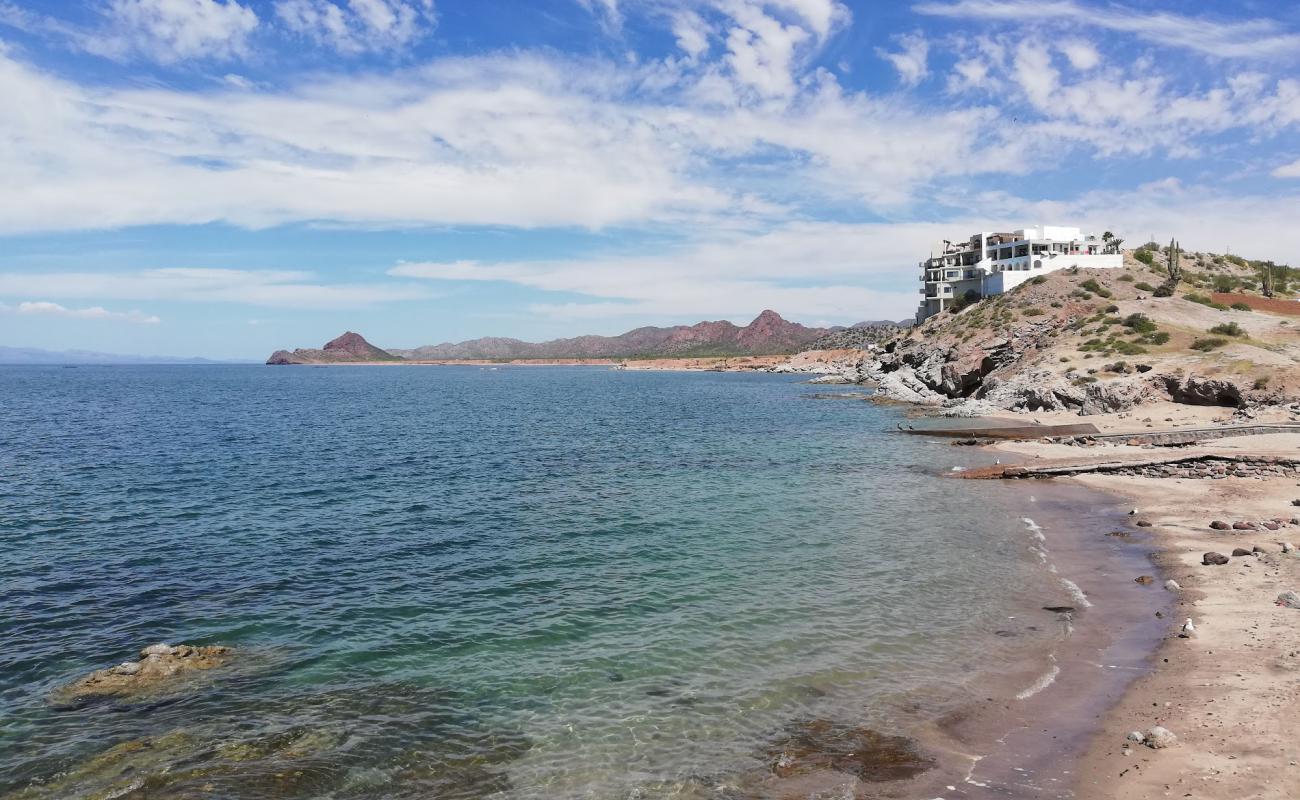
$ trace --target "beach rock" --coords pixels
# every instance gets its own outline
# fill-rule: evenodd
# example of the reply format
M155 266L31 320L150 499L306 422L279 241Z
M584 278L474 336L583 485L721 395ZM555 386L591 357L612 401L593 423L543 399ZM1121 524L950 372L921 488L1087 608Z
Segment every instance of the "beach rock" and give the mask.
M1140 743L1144 741L1145 738L1142 732L1134 730L1127 734L1126 739L1128 741Z
M221 646L201 646L156 644L142 649L140 660L93 672L70 685L56 691L54 699L64 702L107 696L128 697L142 695L166 689L186 674L212 669L226 664L232 656L233 648Z
M1144 520L1140 520L1135 523L1137 527L1151 527L1152 523L1148 521Z
M1229 557L1226 556L1220 553L1211 551L1203 554L1202 565L1223 565L1229 563Z
M1148 730L1142 742L1148 747L1154 749L1162 749L1174 746L1179 742L1175 734L1162 726L1155 726Z
M1261 554L1266 552L1261 546L1256 545L1251 548L1252 553Z
M1169 579L1164 584L1164 588L1169 591L1173 592L1180 591L1182 587L1175 580Z
M1150 575L1142 575L1135 578L1135 582L1142 585L1151 585L1154 581L1154 577Z
M1252 551L1244 548L1234 548L1231 554L1234 557L1248 556L1252 555Z
M1279 594L1276 601L1277 605L1288 608L1296 609L1300 609L1300 596L1294 591L1289 591Z
M1237 530L1257 530L1257 527L1255 523L1246 521L1239 521L1232 524L1232 529Z
M1043 609L1047 611L1060 614L1071 613L1077 610L1072 606L1044 606Z
M1273 521L1269 521L1261 523L1264 528L1271 531L1275 531L1280 529L1281 525L1280 523Z
M1216 530L1228 530L1232 527L1227 521L1215 520L1210 523L1210 528Z
M1291 553L1294 549L1293 545L1289 543L1283 542L1281 545L1282 553L1285 554Z
M1179 638L1192 638L1196 632L1196 628L1191 618L1188 618L1182 627L1179 634Z

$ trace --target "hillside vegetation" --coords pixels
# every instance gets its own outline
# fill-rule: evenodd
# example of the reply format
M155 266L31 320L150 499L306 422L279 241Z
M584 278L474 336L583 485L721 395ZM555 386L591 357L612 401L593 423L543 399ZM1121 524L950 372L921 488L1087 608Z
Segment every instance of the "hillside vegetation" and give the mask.
M959 311L941 313L911 331L886 341L877 357L859 364L859 377L877 380L885 393L906 400L957 405L974 414L999 409L1040 410L1076 409L1084 415L1126 409L1153 400L1238 407L1296 402L1300 391L1300 303L1295 303L1295 315L1252 310L1246 300L1260 298L1261 284L1258 263L1206 253L1182 253L1183 280L1158 297L1160 285L1170 286L1163 253L1145 247L1126 253L1122 269L1065 270L1036 278L1005 295L973 300ZM1273 269L1274 298L1289 297L1294 270ZM1221 303L1210 296L1218 289L1239 291L1242 302Z

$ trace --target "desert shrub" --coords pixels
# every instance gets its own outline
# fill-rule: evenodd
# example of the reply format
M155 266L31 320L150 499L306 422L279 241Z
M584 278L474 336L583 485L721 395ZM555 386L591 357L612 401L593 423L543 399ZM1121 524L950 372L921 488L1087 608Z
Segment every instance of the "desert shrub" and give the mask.
M1123 320L1123 325L1139 333L1151 333L1157 330L1157 324L1145 315L1140 313L1133 313Z
M1062 308L1064 304L1059 301L1052 301L1049 305L1054 308Z
M1171 339L1169 332L1160 331L1140 337L1142 341L1149 344L1160 345L1166 344Z
M1239 301L1234 303L1230 306L1231 309L1241 311L1246 311L1248 312L1252 310L1248 304Z
M1023 315L1027 317L1032 316L1037 316L1042 315L1045 313L1042 308L1032 307L1022 311Z
M1061 363L1068 363L1070 359L1066 356L1062 356L1058 358Z
M1244 335L1245 331L1235 322L1230 322L1211 327L1208 331L1209 333L1236 337Z
M1139 249L1134 251L1133 255L1136 260L1148 265L1152 265L1154 261L1154 257L1151 251L1144 249Z
M1114 341L1111 346L1114 351L1124 355L1134 355L1145 354L1148 352L1144 347L1130 342L1120 341Z
M1119 276L1117 280L1123 282L1134 282L1135 278L1130 274L1125 273Z
M1155 287L1145 282L1135 282L1135 288L1141 291L1149 292L1153 292L1155 289Z
M1209 352L1225 345L1228 342L1222 338L1209 337L1197 339L1190 345L1192 349L1203 352Z
M1270 380L1270 376L1261 376L1254 381L1253 388L1257 390L1264 390L1268 385Z
M1221 276L1214 277L1213 284L1215 292L1229 292L1236 288L1238 282L1230 276Z
M1149 251L1158 252L1162 250L1162 245L1155 241L1150 241L1145 243L1140 247Z
M1047 281L1047 277L1042 275L1034 277L1030 281L1030 283L1036 285L1041 285Z
M1225 255L1224 259L1229 262L1241 267L1246 267L1250 264L1245 259L1234 255Z
M1095 279L1087 279L1079 285L1084 289L1104 298L1108 298L1112 297L1112 293L1108 290L1100 285Z
M1185 295L1185 299L1192 302L1208 306L1212 304L1212 300L1206 296L1194 293L1189 293Z
M1128 366L1126 361L1118 361L1103 367L1103 370L1114 373L1124 373L1128 371Z
M1104 309L1106 313L1115 313L1119 311L1119 307L1114 304L1110 304Z

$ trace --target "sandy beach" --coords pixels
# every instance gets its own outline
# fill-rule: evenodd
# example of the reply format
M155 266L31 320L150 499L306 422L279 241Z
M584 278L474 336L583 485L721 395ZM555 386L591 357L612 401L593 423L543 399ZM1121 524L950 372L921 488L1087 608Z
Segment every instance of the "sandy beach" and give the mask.
M1300 554L1283 552L1283 545L1300 541L1299 509L1291 503L1300 496L1300 481L1294 477L1161 478L1092 474L1061 479L1111 494L1135 511L1155 550L1155 591L1171 579L1172 612L1162 618L1168 629L1146 675L1131 685L1117 705L1105 714L1078 767L1076 792L1079 798L1292 798L1300 796L1300 721L1295 698L1300 685L1300 642L1295 633L1300 610L1277 605L1278 594L1300 588ZM1146 407L1127 414L1090 417L1104 433L1176 428L1228 422L1230 410L1170 405L1166 407ZM1023 460L1108 458L1151 453L1138 447L1081 447L1020 441L997 444L993 449ZM1178 451L1294 457L1300 453L1300 433L1226 438ZM1132 732L1145 732L1158 725L1176 734L1176 745L1157 750L1126 738ZM1254 530L1214 530L1212 521L1252 523ZM1079 420L1073 415L1036 414L1043 424ZM1281 409L1261 413L1259 421L1287 421L1292 418ZM1227 565L1202 564L1207 551L1229 556ZM1188 637L1179 636L1188 618L1196 630ZM1276 531L1264 527L1265 521L1284 520ZM1257 548L1262 552L1231 556Z

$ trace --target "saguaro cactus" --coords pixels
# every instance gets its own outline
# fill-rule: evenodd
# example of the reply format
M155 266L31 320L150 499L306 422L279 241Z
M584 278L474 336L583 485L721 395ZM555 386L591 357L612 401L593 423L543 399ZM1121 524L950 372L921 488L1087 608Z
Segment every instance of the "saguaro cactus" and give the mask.
M1274 297L1275 289L1275 279L1274 272L1275 266L1272 261L1269 261L1260 266L1261 284L1261 294L1266 297L1270 298Z
M1176 240L1171 240L1170 244L1166 250L1167 258L1166 268L1167 278L1152 294L1157 297L1168 297L1172 296L1183 275L1181 265L1181 250Z

